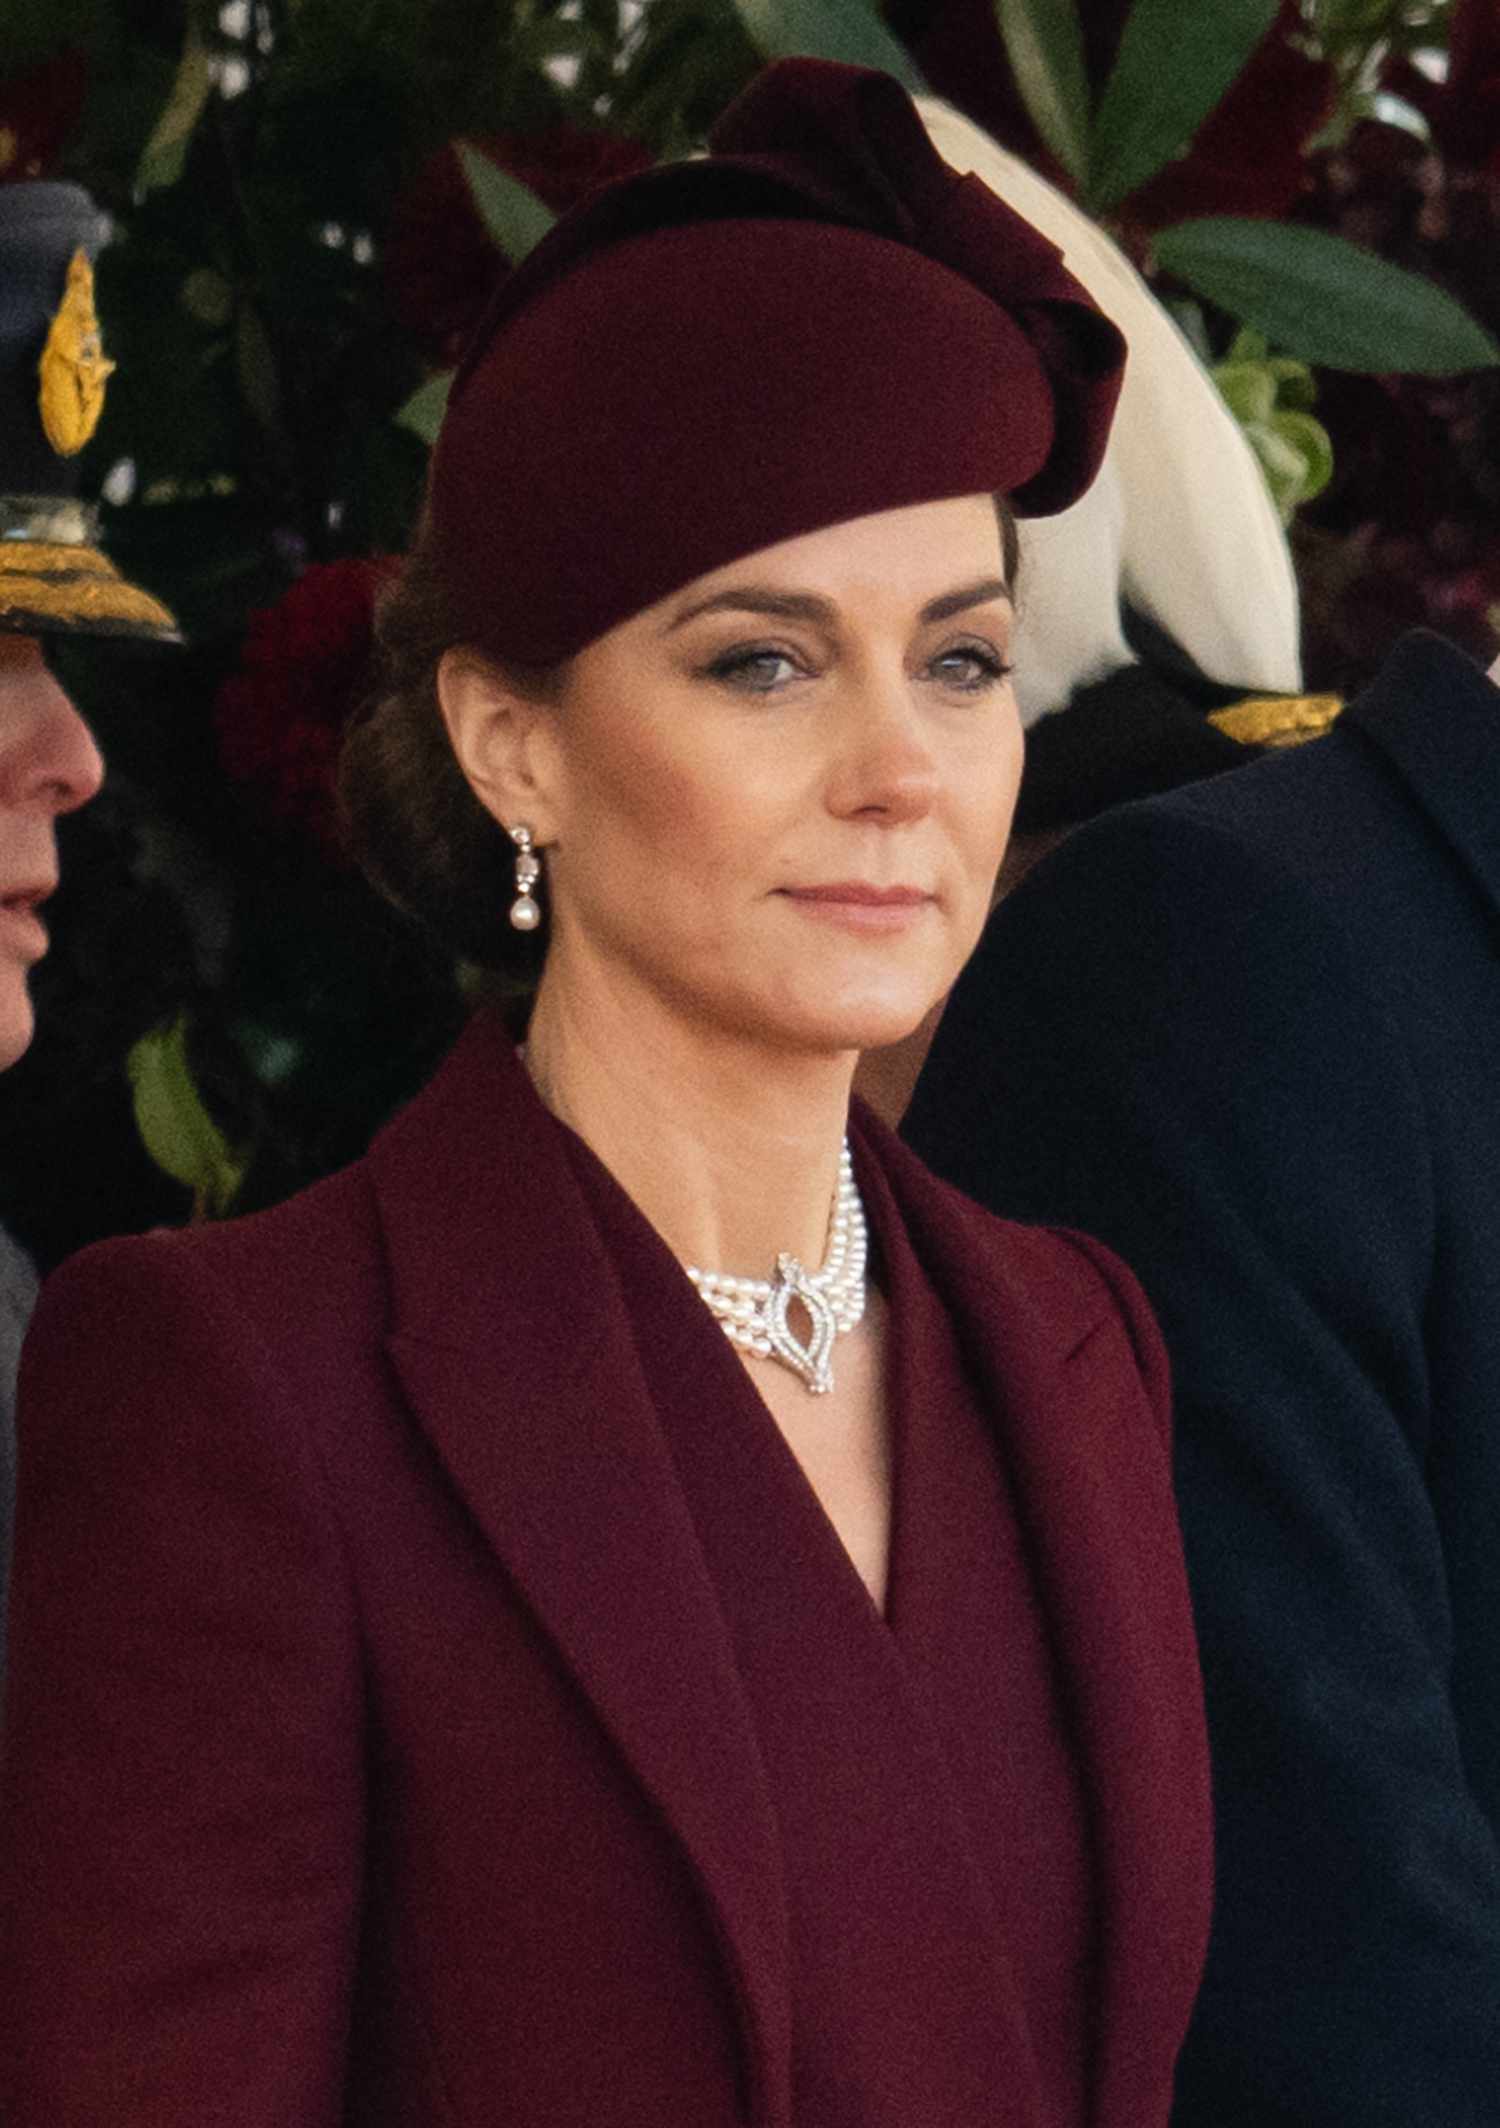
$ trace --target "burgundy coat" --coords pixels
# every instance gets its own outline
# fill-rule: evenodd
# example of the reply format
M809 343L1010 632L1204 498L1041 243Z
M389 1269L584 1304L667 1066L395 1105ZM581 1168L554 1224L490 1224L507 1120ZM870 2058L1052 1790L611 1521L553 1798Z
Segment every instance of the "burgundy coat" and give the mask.
M788 2128L790 2006L779 1848L730 1647L640 1373L632 1327L562 1130L543 1114L494 1023L479 1019L437 1078L354 1167L272 1212L222 1227L105 1244L66 1265L45 1292L23 1374L21 1488L0 1875L0 2113L9 2128L534 2128L749 2124ZM1101 1946L1092 2120L1101 2128L1159 2124L1201 1961L1208 1906L1207 1776L1195 1655L1170 1493L1160 1347L1134 1287L1102 1248L992 1220L865 1119L855 1160L899 1209L925 1274L957 1324L1019 1498L1079 1742L1091 1819Z

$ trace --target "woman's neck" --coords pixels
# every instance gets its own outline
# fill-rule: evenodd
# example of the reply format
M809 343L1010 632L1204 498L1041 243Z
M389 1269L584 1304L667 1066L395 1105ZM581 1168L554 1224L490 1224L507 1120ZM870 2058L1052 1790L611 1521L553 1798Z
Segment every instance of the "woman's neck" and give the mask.
M765 1277L781 1251L793 1252L812 1270L824 1259L855 1054L790 1053L688 1020L631 988L628 998L607 984L592 985L584 1007L562 985L544 981L527 1034L526 1064L545 1104L586 1142L682 1261L735 1276Z

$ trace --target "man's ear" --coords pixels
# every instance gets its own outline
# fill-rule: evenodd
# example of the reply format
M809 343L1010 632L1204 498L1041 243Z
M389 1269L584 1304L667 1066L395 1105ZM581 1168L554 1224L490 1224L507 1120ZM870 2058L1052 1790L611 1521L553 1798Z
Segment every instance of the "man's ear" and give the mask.
M436 683L438 700L455 757L478 799L503 827L526 822L540 846L556 838L555 792L557 760L554 711L523 693L478 651L462 647L445 651L439 663Z

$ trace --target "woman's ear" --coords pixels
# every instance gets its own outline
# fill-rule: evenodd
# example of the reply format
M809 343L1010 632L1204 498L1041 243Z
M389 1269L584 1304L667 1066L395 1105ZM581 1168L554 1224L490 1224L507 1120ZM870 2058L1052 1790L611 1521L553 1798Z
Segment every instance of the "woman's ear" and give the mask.
M446 651L439 662L436 685L438 700L453 750L464 774L482 804L505 827L522 820L529 825L539 846L555 838L555 712L518 689L482 653L462 647Z

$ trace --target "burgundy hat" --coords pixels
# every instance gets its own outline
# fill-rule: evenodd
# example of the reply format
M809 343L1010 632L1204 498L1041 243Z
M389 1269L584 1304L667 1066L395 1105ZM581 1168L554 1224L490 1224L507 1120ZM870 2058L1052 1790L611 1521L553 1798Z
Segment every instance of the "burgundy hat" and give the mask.
M1123 339L1063 266L1060 252L973 176L960 177L934 151L910 98L890 76L859 68L796 58L768 67L717 124L709 157L668 165L605 188L559 222L504 285L456 378L428 489L431 530L467 636L519 664L550 665L693 578L787 538L882 510L969 493L1004 492L1020 516L1058 512L1086 489L1101 459L1125 361Z

